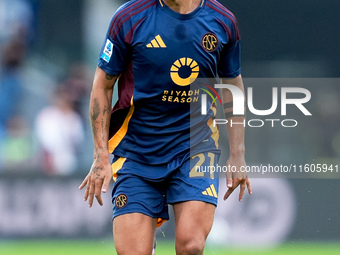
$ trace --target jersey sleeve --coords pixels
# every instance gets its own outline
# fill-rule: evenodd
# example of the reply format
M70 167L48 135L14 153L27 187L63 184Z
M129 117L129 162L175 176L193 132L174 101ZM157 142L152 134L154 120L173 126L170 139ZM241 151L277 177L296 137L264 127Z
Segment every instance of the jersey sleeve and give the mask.
M127 24L123 23L119 15L119 11L117 11L113 17L110 23L100 54L98 61L98 66L107 73L111 75L120 75L125 69L129 60L128 45L125 41L125 37L126 37L125 33Z
M235 78L241 74L241 43L240 39L239 32L236 20L234 22L230 22L230 24L225 26L228 36L228 42L223 48L218 66L218 73L220 77L225 78Z

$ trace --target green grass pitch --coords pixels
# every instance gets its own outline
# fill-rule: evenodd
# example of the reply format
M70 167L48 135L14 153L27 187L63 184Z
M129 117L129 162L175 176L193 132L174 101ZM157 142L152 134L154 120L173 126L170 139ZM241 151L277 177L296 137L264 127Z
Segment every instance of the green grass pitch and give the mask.
M110 240L101 241L89 240L74 241L74 240L67 241L63 240L42 240L18 241L0 240L0 255L55 255L59 254L68 255L110 255L116 254L114 250L113 242ZM264 249L262 248L231 248L206 246L205 255L222 255L226 254L231 255L235 254L236 255L286 255L286 254L293 255L331 255L340 254L340 243L287 243L277 247ZM156 255L171 255L175 254L174 249L174 243L170 242L158 242Z

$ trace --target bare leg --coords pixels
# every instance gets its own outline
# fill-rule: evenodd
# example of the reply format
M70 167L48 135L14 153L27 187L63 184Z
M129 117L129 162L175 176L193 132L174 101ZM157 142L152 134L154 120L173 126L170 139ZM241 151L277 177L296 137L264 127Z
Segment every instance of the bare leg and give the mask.
M157 224L157 219L150 217L140 213L131 213L118 216L114 219L113 224L113 234L115 246L118 255L151 255L153 247L154 242L154 238Z
M175 217L176 231L176 255L202 255L205 245L206 239L212 227L215 209L215 206L209 203L198 201L190 201L186 202L178 203L173 205Z

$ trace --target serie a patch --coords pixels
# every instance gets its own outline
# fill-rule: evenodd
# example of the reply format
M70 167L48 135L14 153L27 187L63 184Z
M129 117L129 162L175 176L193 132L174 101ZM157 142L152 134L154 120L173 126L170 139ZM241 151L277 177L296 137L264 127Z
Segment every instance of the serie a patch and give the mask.
M107 39L102 55L102 57L101 58L108 63L109 62L112 55L113 49L113 43L108 39Z

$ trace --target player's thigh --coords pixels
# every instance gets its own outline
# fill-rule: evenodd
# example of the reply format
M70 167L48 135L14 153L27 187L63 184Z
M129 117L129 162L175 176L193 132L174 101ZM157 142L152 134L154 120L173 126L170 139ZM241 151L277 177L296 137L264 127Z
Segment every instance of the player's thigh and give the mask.
M167 194L167 199L168 203L172 204L174 209L176 226L176 249L178 254L201 254L205 245L205 241L211 229L213 221L215 209L217 204L218 188L219 183L216 172L208 172L204 170L209 168L209 166L216 165L218 161L218 155L210 152L204 152L196 155L186 161L172 177Z
M197 254L201 254L199 252L203 251L205 244L206 239L211 229L213 222L215 210L216 207L213 204L201 201L187 201L173 204L174 213L175 217L176 235L176 249L179 254L187 254L184 252L182 253L178 251L187 251L192 252L197 251Z
M165 189L162 182L153 182L142 177L130 174L119 174L113 188L112 192L113 212L113 229L115 246L118 254L121 255L127 255L131 254L135 255L144 254L150 255L153 247L153 242L158 219L168 219L168 212L165 199Z
M152 253L154 238L155 233L157 224L157 219L140 213L128 213L115 217L113 221L113 235L115 247L118 255L149 255Z

